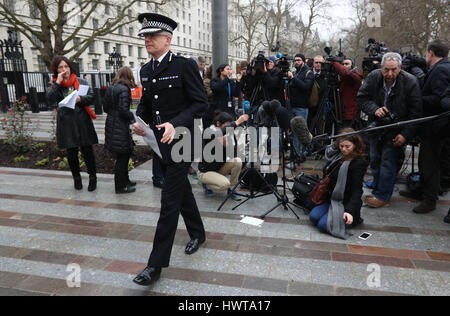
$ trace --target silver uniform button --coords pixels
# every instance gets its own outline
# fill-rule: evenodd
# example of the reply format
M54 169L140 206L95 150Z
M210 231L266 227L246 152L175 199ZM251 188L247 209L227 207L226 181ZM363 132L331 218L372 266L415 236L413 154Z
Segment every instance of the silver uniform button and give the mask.
M155 83L158 81L155 79L154 78L152 82Z
M172 85L169 85L169 88L172 88Z
M158 111L156 111L156 115L159 115L161 113Z
M160 96L156 95L155 94L154 99L158 99L159 97Z

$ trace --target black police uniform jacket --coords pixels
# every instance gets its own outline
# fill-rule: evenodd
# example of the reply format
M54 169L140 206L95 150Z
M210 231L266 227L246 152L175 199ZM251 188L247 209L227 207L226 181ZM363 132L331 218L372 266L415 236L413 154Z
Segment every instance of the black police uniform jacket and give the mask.
M160 143L165 130L164 129L158 130L155 126L160 124L171 123L175 128L184 127L190 129L192 147L191 159L193 158L194 146L194 119L201 119L208 109L208 104L206 91L195 61L176 55L169 51L159 66L153 70L152 62L148 63L141 68L140 76L143 89L143 95L136 113L140 117L151 126L155 133L161 151L163 163L172 163L171 154L172 147L176 144L176 140L170 145Z
M82 102L77 103L74 110L64 107L58 108L57 113L57 120L56 135L58 147L61 149L68 149L94 145L94 144L98 144L98 138L91 118L84 108L86 106L93 104L94 98L94 94L92 88L89 88L88 95L80 97ZM66 88L60 85L55 82L47 92L46 97L48 102L53 108L57 108L59 103L73 91L73 89ZM87 81L81 78L78 78L80 85L90 85Z

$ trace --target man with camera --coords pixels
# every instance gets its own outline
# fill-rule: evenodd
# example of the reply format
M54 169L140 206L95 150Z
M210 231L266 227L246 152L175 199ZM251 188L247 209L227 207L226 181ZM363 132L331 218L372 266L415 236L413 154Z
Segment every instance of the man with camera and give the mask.
M283 103L282 90L282 83L279 77L279 71L276 67L276 59L273 57L267 59L261 51L260 54L253 60L251 65L247 69L245 76L241 75L242 79L239 80L241 88L245 96L245 99L251 102L253 107L255 105L260 105L263 101L276 99Z
M294 65L296 69L296 73L288 72L288 77L290 80L289 86L290 94L290 99L292 110L294 116L302 116L307 122L308 120L309 108L311 92L314 84L314 75L310 68L305 63L305 56L302 54L297 54L294 59ZM298 156L305 160L304 147L299 141L297 137L294 137L294 147Z
M362 83L362 74L355 68L354 61L350 58L345 58L342 64L338 62L334 61L333 66L336 71L339 75L339 89L341 93L341 102L343 109L343 117L342 128L351 127L355 127L351 125L353 125L354 121L359 119L358 114L360 113L358 105L356 99L358 92L361 87Z
M363 112L369 115L370 120L380 126L402 121L420 118L422 117L422 98L417 78L402 70L402 57L397 53L388 53L383 56L381 68L370 73L357 95L357 102ZM404 146L416 135L416 126L406 126L400 128L385 130L370 136L370 159L374 185L373 194L365 197L365 203L374 208L387 207L392 196L398 172L404 162Z
M449 136L446 131L448 123L448 117L433 121L423 125L420 128L421 148L420 146L419 161L420 179L421 187L420 192L401 192L402 196L423 200L413 211L418 214L424 214L435 210L440 187L441 169L440 158L445 139ZM450 84L450 63L447 58L449 51L449 46L448 42L441 40L435 40L428 45L426 60L429 70L425 80L422 95L424 116L430 116L442 114L447 111L441 105L441 101L446 91Z

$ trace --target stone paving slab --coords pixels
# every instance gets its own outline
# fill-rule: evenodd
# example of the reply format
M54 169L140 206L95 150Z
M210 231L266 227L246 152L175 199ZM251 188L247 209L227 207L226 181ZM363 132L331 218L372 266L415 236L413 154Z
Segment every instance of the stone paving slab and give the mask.
M132 178L139 180L138 193L121 198L113 193L113 175L99 175L99 189L96 193L74 192L70 173L64 172L0 168L0 292L21 295L81 295L86 292L95 295L228 295L234 296L295 295L449 295L450 265L450 226L441 222L448 210L450 196L443 197L436 212L421 217L411 213L412 204L396 195L391 208L376 210L363 208L362 212L366 225L353 231L355 236L345 242L319 232L309 224L307 216L301 212L299 221L289 212L279 209L269 215L261 228L247 226L239 223L240 215L261 216L262 209L277 202L272 196L248 202L241 210L230 210L234 203L229 202L221 213L216 210L225 196L221 193L207 199L195 179L190 179L208 232L208 240L199 252L192 256L183 255L184 247L189 238L181 219L179 223L170 269L165 270L159 283L144 291L130 282L135 272L144 266L151 248L160 205L160 190L153 188L151 181L151 162L130 173ZM71 291L62 282L67 276L66 266L73 261L82 265L84 290ZM369 288L366 281L371 273L366 270L371 263L379 264L381 275L381 288ZM365 230L375 235L365 243L356 237Z

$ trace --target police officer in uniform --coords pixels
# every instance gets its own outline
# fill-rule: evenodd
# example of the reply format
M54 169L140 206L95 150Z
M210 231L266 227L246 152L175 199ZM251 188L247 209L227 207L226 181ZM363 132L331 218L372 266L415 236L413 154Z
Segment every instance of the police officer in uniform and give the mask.
M153 128L162 154L161 162L165 180L162 192L160 217L157 225L153 247L147 266L133 281L138 285L151 285L160 278L161 269L169 266L169 262L180 212L184 220L191 240L186 246L185 253L189 255L197 251L206 238L204 227L188 178L188 173L191 162L174 163L171 154L172 147L175 143L175 129L179 127L188 128L193 136L194 119L203 117L207 109L207 96L195 61L173 54L170 50L172 35L177 26L176 22L165 16L147 13L139 15L139 21L142 25L139 35L145 37L145 43L148 53L153 57L151 61L142 67L140 75L143 88L143 96L137 110L137 114ZM145 136L145 131L136 123L133 127L135 133L141 136Z

